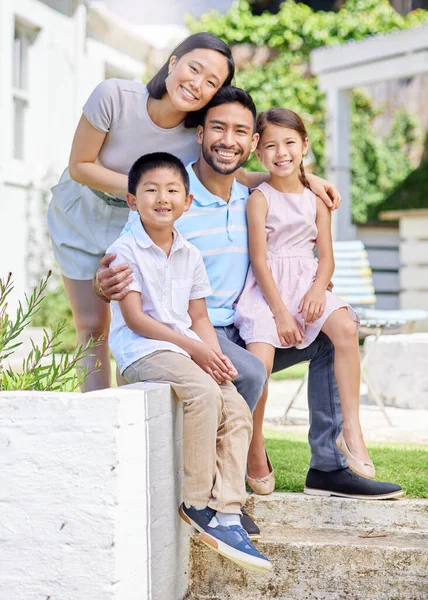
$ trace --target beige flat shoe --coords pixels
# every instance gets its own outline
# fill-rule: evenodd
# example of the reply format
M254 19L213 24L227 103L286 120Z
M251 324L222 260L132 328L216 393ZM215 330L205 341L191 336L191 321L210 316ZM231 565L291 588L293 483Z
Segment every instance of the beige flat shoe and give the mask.
M361 459L356 458L350 451L347 445L343 435L343 430L339 435L336 441L336 444L339 450L340 450L347 460L349 468L355 473L360 476L370 479L374 479L375 475L375 467L370 459L368 462Z
M262 478L252 478L247 475L247 483L254 493L262 495L267 495L273 492L275 487L275 481L274 470L271 463L266 451L266 457L269 470L270 471L268 475Z

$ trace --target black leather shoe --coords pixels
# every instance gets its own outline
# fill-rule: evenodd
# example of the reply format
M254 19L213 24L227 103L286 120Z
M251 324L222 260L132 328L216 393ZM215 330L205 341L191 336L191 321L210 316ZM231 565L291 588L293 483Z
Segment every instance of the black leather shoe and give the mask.
M396 484L371 480L362 477L354 473L348 468L327 472L317 470L311 468L308 472L304 490L304 494L324 496L336 496L348 498L374 500L380 500L391 499L401 497L404 493L401 487Z
M242 527L244 528L248 535L251 540L257 540L261 538L260 532L259 528L253 520L248 514L243 507L241 510L242 513L241 522Z

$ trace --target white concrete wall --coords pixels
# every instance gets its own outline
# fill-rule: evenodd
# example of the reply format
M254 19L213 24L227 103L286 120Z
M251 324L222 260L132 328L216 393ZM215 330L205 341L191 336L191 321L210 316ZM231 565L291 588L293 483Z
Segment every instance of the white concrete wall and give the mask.
M180 522L177 512L181 494L182 454L182 411L176 407L168 385L139 384L135 386L87 394L69 393L4 392L0 394L0 538L1 549L0 597L5 600L78 600L182 600L187 587L188 527Z
M16 291L15 300L28 290L31 271L39 267L41 273L54 264L45 233L45 195L67 165L73 136L85 101L94 87L105 78L109 68L129 78L140 78L145 68L141 57L144 52L144 44L134 37L128 44L128 52L122 51L121 36L101 22L87 26L87 9L82 2L76 2L76 10L70 16L37 0L0 0L0 128L2 139L0 146L0 225L0 278L10 271L14 273ZM28 106L25 125L24 160L13 159L13 102L12 79L14 20L18 19L34 30L33 41L28 50ZM133 44L135 56L130 55L129 48ZM103 42L102 31L106 35Z
M376 389L382 397L386 405L402 408L421 409L428 409L428 333L413 333L410 334L383 335L376 341L374 336L368 336L364 343L364 352L370 354L366 367L370 379Z
M411 210L387 211L381 214L381 219L394 219L399 221L400 249L400 308L428 310L428 209L409 209ZM426 331L427 322L424 326Z

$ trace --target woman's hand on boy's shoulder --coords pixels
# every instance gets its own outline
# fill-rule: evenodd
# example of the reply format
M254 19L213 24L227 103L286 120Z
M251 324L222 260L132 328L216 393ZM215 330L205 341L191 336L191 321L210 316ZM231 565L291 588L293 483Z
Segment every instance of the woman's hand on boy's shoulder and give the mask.
M132 268L127 264L119 264L110 266L116 257L116 253L111 253L105 255L101 260L94 277L94 290L100 298L106 301L118 301L124 298L129 291L128 287L132 280Z

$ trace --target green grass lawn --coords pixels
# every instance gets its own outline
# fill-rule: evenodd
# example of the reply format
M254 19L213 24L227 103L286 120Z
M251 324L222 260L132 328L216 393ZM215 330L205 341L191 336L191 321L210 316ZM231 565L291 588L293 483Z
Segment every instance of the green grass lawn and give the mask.
M401 485L408 497L428 498L428 447L423 445L373 443L368 445L369 451L376 468L376 479L382 481L389 481ZM279 431L265 430L266 445L271 461L274 466L276 479L276 486L275 491L286 492L302 492L310 460L310 450L305 436Z
M271 378L275 380L296 379L302 379L306 373L308 369L309 363L305 362L304 363L300 363L286 369L282 371L272 374Z

